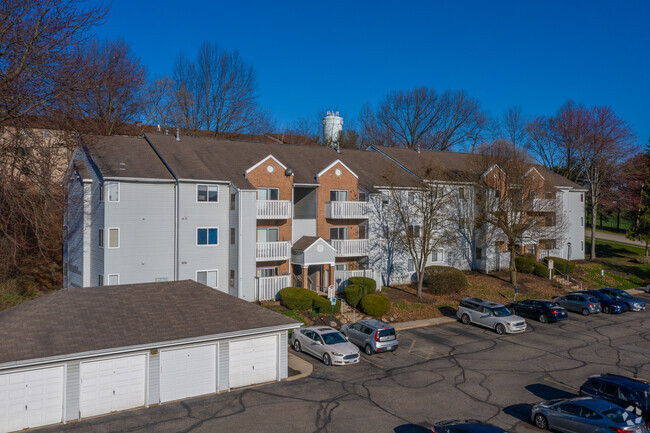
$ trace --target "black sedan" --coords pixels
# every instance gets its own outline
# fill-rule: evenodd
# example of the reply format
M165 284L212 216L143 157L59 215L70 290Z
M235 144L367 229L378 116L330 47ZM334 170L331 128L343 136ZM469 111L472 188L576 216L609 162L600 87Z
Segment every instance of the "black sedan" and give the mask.
M567 319L568 315L566 309L556 305L551 301L535 299L523 300L525 301L513 302L507 305L508 309L514 314L520 316L532 318L537 320L543 323L554 322Z

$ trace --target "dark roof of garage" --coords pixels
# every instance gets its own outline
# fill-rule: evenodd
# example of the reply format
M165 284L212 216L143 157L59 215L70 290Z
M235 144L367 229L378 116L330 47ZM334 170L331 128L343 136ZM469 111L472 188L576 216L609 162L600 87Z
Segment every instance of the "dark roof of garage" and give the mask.
M11 362L142 345L272 327L285 327L299 323L280 314L190 280L180 281L83 288L66 288L0 312L0 364Z

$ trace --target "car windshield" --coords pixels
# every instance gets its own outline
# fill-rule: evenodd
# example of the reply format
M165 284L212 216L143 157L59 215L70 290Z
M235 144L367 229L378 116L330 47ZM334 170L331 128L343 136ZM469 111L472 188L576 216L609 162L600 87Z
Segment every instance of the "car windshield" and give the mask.
M615 408L608 409L602 412L607 418L616 423L626 423L631 420L634 420L634 415L622 408L617 407Z
M624 298L628 298L629 299L633 297L628 293L624 291L619 291L621 292L617 292L620 297Z
M504 306L505 307L500 307L492 309L494 317L503 317L512 315L512 313Z
M553 308L558 307L555 304L549 301L543 301L539 303L548 308Z
M332 333L323 334L322 337L326 345L330 345L347 342L346 341L346 340L343 336L343 335L338 332L330 332Z

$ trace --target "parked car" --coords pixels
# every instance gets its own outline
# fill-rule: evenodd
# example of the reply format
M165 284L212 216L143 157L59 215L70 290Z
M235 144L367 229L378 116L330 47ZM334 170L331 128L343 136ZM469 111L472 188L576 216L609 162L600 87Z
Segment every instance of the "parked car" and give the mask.
M472 297L467 297L461 300L457 313L457 317L465 324L475 323L482 326L494 329L499 334L522 332L526 329L526 323L523 318L513 314L504 305L478 298Z
M512 313L524 317L533 318L543 323L554 322L567 319L568 318L568 314L565 308L556 305L552 302L547 300L533 299L528 299L528 300L513 302L508 304L507 307Z
M625 303L630 311L641 311L646 308L646 304L643 300L636 298L632 297L629 293L625 291L620 289L608 288L604 288L599 290L610 296L616 300Z
M431 430L432 433L507 433L506 431L498 427L483 422L478 420L471 419L467 420L447 420L436 423Z
M374 353L392 351L397 350L399 344L397 338L395 330L392 326L375 319L368 319L359 321L353 324L345 325L341 328L341 332L347 337L349 341L364 349L364 351L368 356Z
M593 296L580 293L572 293L561 297L557 297L553 299L554 303L565 308L570 311L578 312L586 316L590 314L599 313L601 310L601 306L597 299Z
M550 429L562 432L581 433L649 433L642 418L637 416L615 404L605 400L589 397L577 397L579 398L552 400L543 402L533 405L532 412L532 421L540 429Z
M643 417L646 423L646 427L650 426L650 383L644 380L612 374L603 374L589 377L585 383L580 388L580 394L583 395L605 399L621 406L630 412Z
M291 338L293 349L297 352L303 351L312 355L322 360L325 365L341 365L358 363L360 358L360 352L358 347L348 341L345 336L338 331L330 327L322 326L315 326L302 328L294 331Z
M582 293L593 296L598 300L601 305L602 311L604 313L611 314L615 314L622 313L628 311L628 307L625 303L618 301L612 297L605 293L598 290L585 290L575 293Z

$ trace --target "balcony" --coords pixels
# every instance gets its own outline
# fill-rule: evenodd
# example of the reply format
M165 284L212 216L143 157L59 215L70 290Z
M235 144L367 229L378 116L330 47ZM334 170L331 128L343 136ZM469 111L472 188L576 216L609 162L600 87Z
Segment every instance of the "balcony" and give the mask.
M256 277L256 300L260 301L275 300L279 291L286 287L290 286L290 275L283 276L263 277Z
M331 245L335 248L337 257L362 257L368 255L368 239L351 239L347 240L330 240Z
M369 203L363 201L359 202L353 201L331 201L325 203L325 217L329 219L367 219L369 212Z
M291 243L284 241L282 242L258 242L256 245L256 261L281 261L289 259L291 255Z
M291 219L291 201L287 200L257 200L257 219Z

